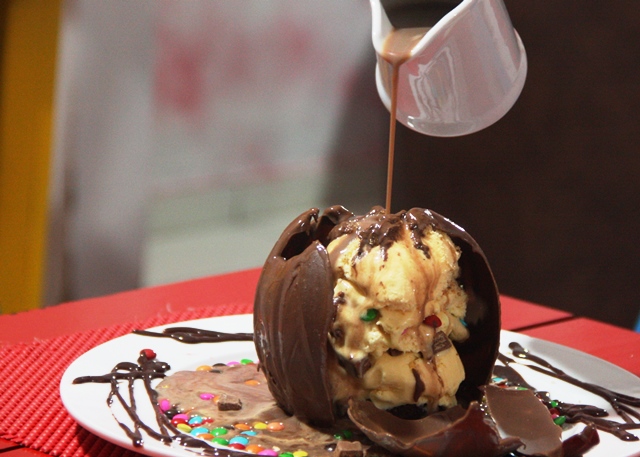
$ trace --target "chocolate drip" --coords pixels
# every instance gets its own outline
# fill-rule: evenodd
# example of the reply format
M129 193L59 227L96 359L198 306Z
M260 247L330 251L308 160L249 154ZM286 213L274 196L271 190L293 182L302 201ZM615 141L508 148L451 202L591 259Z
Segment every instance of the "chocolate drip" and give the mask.
M629 429L640 429L640 423L634 422L634 418L640 421L640 413L632 408L640 406L640 398L634 397L614 391L598 385L582 381L569 375L562 370L554 366L544 359L531 353L516 342L511 342L509 347L516 358L526 360L538 365L526 364L530 369L561 380L599 396L608 402L624 421L623 425L622 423L601 418L609 414L604 410L591 405L575 405L559 402L556 408L560 413L566 417L568 422L582 422L588 424L592 424L599 429L611 434L624 441L639 441L638 437L628 432ZM506 367L495 367L494 372L500 376L510 380L517 384L523 380L518 374L519 380L514 380L513 375L514 370L510 370L509 364L517 362L502 354L498 357ZM535 390L532 386L526 384L526 387Z
M215 331L211 331L187 327L172 327L164 329L162 332L154 332L146 330L133 330L133 333L145 336L171 338L181 342L190 344L201 343L212 343L230 341L253 341L253 333L227 333Z
M118 363L111 372L103 375L77 377L73 384L90 383L107 383L112 385L106 402L110 405L116 400L120 403L134 423L133 429L118 421L119 425L136 446L143 445L142 430L152 438L168 445L173 443L202 455L220 457L240 457L247 454L233 450L217 448L200 439L184 434L171 423L169 413L163 413L157 405L159 396L151 386L151 380L165 377L170 368L168 364L155 359L155 354L149 355L148 349L140 352L137 363L127 362ZM631 441L635 437L626 431L640 428L640 423L633 422L631 418L625 424L602 418L608 414L605 410L589 405L576 405L560 402L554 406L560 414L567 417L568 422L583 422L588 425L579 433L562 442L564 457L578 457L599 443L597 429L611 433L621 439ZM611 402L614 409L622 404L633 406L640 404L640 399L572 378L540 357L532 354L515 342L511 346L515 357L533 362L538 365L527 364L527 366L549 376L564 380L572 384L595 393L603 393L602 397ZM506 366L494 366L494 375L508 380L510 384L526 387L537 395L543 402L548 404L549 394L537 390L509 365L519 362L500 353L499 358ZM133 395L134 384L135 380L141 380L156 414L157 430L142 422L137 413L137 408ZM247 334L226 334L189 328L189 332L198 335L223 335L230 336L232 340L246 340ZM201 338L196 341L180 339L176 340L187 343L202 343L212 341L230 341L223 336L212 340ZM166 329L167 334L152 332L154 336L171 337L172 329ZM386 432L393 432L395 419L385 419L390 427ZM122 381L127 381L127 394L121 394L120 389ZM375 446L365 449L365 455L370 455L371 451L380 447ZM411 433L405 431L406 439L411 439ZM502 449L514 451L510 445ZM638 413L632 410L632 416L637 417ZM388 451L379 450L383 454L389 455ZM425 442L421 442L418 446L423 446ZM181 331L183 327L175 327ZM417 387L416 392L422 389Z
M167 430L179 433L157 407L157 393L151 386L151 380L165 377L170 367L167 363L161 362L149 357L142 351L136 363L122 362L117 364L110 373L98 376L85 376L74 379L73 384L79 384L91 382L98 383L108 383L112 386L106 401L110 408L115 398L119 402L133 422L133 429L116 419L119 426L131 440L133 445L137 447L142 446L143 442L141 430L143 430L153 438L165 443L170 443L172 439ZM135 380L142 380L150 401L154 407L157 422L160 432L158 432L142 421L138 415L134 394L134 384ZM128 401L120 391L119 380L126 380L128 385Z

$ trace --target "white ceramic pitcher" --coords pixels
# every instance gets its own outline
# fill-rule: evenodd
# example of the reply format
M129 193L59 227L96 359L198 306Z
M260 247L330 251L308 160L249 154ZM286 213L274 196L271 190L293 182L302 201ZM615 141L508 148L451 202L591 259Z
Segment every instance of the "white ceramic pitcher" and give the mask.
M520 95L526 78L527 66L526 52L519 36L513 27L505 6L502 0L464 0L460 2L437 0L370 0L372 15L372 41L378 56L376 79L379 94L384 104L390 109L391 77L391 64L380 57L386 37L394 27L389 19L394 17L392 8L413 7L429 8L431 3L435 9L445 7L444 16L436 22L419 25L432 27L413 49L409 59L399 69L397 120L408 127L423 134L443 137L460 136L478 131L494 123L506 114Z

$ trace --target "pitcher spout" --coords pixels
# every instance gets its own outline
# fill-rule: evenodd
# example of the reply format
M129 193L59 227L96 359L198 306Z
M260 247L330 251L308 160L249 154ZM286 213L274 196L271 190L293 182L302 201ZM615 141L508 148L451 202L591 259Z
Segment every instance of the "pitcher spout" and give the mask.
M390 35L401 29L416 29L417 38L409 44L399 69L397 120L412 129L424 134L436 136L457 136L476 132L496 122L512 107L522 90L527 70L526 54L523 44L512 25L503 0L370 0L372 19L372 42L378 58L376 80L380 97L385 105L390 109L391 77L394 62L387 49Z

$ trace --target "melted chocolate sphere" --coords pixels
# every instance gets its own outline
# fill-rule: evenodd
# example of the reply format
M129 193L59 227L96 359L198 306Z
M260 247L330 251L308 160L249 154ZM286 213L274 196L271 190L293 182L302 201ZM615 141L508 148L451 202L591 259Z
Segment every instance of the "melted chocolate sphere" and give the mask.
M257 288L254 307L254 343L271 391L279 406L285 411L310 424L329 425L333 423L336 415L331 388L328 379L329 366L338 362L327 337L336 312L333 300L334 280L326 247L331 240L330 232L339 233L341 223L353 223L353 214L341 206L335 206L326 210L319 219L319 209L310 209L291 222L277 241L264 266ZM403 223L409 218L420 227L429 226L448 235L461 251L459 282L468 296L466 320L470 336L465 342L455 344L465 369L466 376L457 393L458 402L465 407L482 396L480 388L489 381L498 350L500 333L500 304L498 291L488 262L480 247L466 231L441 215L426 209L414 208L394 214L390 219ZM382 209L373 209L384 217Z

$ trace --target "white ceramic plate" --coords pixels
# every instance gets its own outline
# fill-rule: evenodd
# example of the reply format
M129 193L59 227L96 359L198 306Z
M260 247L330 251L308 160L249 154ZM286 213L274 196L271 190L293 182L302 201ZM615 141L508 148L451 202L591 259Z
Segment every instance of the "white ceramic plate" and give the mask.
M171 364L171 372L194 369L198 366L247 358L257 360L253 342L229 342L210 344L184 344L168 338L156 338L130 334L112 340L90 350L78 358L68 367L61 380L60 393L64 405L72 417L86 429L108 441L150 456L193 457L194 452L163 444L150 438L146 439L143 447L135 447L118 425L106 401L110 389L108 384L71 384L74 379L81 376L106 374L118 363L124 361L135 362L141 349L151 348L157 353L158 359ZM563 346L507 331L502 331L501 353L510 354L507 344L514 341L576 378L603 386L633 396L640 397L640 378L612 364L584 353ZM574 404L590 404L610 410L607 403L599 397L561 381L535 372L525 367L516 367L530 384L541 390L549 391L552 398ZM186 326L232 333L253 331L251 314L194 320L150 329L160 331L166 327ZM640 441L624 442L606 433L599 432L601 443L587 454L588 457L625 457L640 456ZM148 424L155 424L151 407L138 409L141 417ZM139 405L148 405L148 398L141 385L137 390L140 396ZM640 430L631 430L635 434L640 434ZM611 418L619 418L613 412Z

